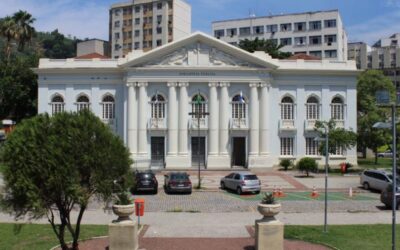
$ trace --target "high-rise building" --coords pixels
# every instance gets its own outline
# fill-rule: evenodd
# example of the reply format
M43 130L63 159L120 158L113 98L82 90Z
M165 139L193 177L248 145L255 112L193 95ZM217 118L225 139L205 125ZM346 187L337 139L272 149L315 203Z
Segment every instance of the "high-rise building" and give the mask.
M347 36L340 14L338 10L330 10L328 11L323 11L288 14L273 15L260 17L255 17L218 21L212 22L212 32L215 37L233 45L238 45L240 40L257 38L262 39L271 40L277 44L285 45L281 50L285 52L290 52L294 54L306 54L322 58L338 60L347 60Z
M396 33L387 38L383 38L379 40L371 47L367 44L363 42L348 43L348 56L349 60L355 60L358 69L379 69L383 71L385 75L389 77L393 82L398 89L400 88L400 33Z
M109 37L111 45L111 52L112 58L119 58L124 56L133 50L140 50L147 51L151 49L171 42L174 40L185 37L191 33L191 6L183 0L133 0L127 3L121 3L113 4L110 9Z

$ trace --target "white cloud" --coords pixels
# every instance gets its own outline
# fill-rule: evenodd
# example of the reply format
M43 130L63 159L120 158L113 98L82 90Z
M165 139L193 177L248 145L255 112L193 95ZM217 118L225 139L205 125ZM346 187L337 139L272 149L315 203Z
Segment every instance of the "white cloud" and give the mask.
M73 0L0 0L0 17L10 15L19 10L25 10L32 14L36 19L34 26L39 31L51 31L58 28L62 34L76 36L79 38L99 38L108 40L108 10L109 6L98 1L92 0L79 1Z
M400 28L398 24L400 23L400 10L396 10L389 13L366 21L362 23L348 27L347 32L349 36L349 41L362 41L367 43L371 45L375 42L381 38L390 36L391 34L400 32Z

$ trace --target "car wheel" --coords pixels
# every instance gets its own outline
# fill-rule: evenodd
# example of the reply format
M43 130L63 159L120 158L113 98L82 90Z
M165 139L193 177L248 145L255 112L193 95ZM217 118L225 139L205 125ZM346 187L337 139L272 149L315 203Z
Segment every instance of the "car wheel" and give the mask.
M255 194L259 194L261 192L259 191L255 191Z
M370 187L368 182L364 182L363 184L363 188L366 190L369 190L370 188Z
M156 188L153 190L153 194L157 194L158 192L158 188Z
M223 183L222 181L220 185L222 190L225 190L226 188L224 182Z
M242 194L242 189L239 187L237 187L237 194L240 195Z

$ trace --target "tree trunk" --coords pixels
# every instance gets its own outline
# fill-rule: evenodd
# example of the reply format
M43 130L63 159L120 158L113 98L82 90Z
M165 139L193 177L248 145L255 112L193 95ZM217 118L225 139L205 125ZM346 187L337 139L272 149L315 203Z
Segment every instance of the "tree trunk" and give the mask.
M365 147L363 147L362 151L362 155L365 160L367 157L367 148Z
M374 149L374 154L375 158L374 156L375 160L375 165L379 164L378 163L378 155L377 148Z
M73 240L72 249L75 250L79 250L79 243L78 243L80 232L80 226L84 211L85 211L86 207L87 206L81 206L77 220L76 226L75 229L75 234L73 236Z

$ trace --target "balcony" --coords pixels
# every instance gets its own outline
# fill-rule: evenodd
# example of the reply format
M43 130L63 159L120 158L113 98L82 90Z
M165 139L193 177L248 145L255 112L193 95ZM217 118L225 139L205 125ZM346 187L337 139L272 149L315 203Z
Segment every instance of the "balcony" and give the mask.
M280 120L279 123L279 129L282 131L294 131L296 130L295 121L296 120L290 119L286 119L284 120Z
M231 118L230 123L230 128L234 130L247 130L248 128L248 123L247 118Z
M198 130L200 127L200 130L204 130L208 129L208 118L200 118L199 120L196 118L190 118L190 122L189 126L191 130Z
M151 130L165 130L167 129L166 118L150 118L148 124L148 129Z
M312 120L305 120L305 130L308 131L314 131L315 127L315 125L318 120L314 120L314 119Z

